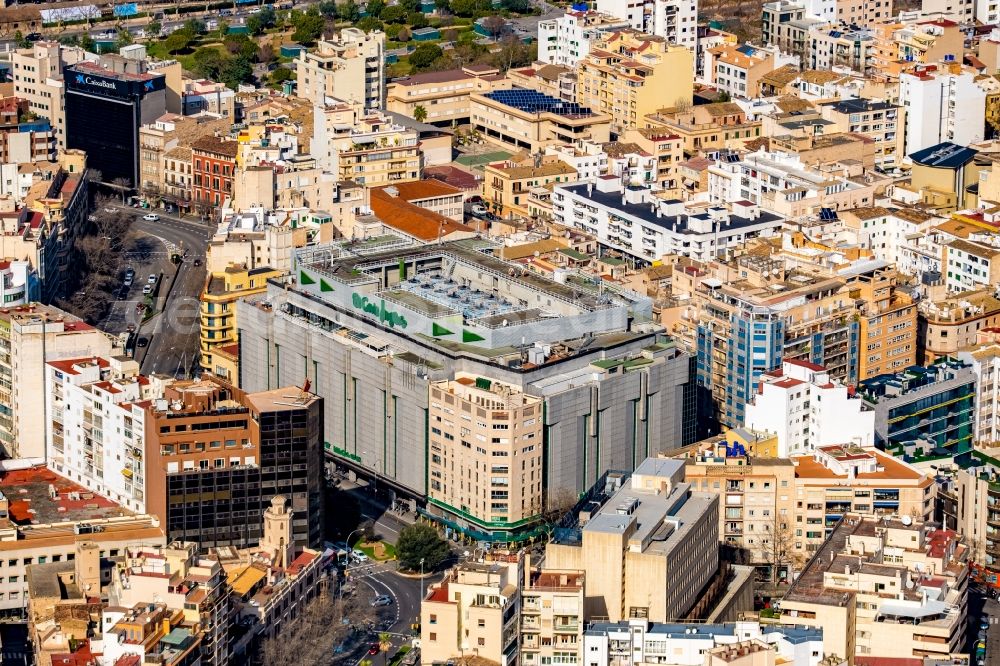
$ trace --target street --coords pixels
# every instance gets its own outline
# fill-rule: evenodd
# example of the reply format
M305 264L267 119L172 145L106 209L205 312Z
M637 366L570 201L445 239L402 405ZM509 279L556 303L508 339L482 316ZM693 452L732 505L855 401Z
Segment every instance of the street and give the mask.
M137 216L131 228L140 235L125 253L120 272L131 266L136 272L135 281L127 296L115 302L101 327L110 333L121 333L130 325L137 326L140 344L134 352L144 374L160 373L180 378L189 376L199 357L199 297L206 278L205 257L207 243L214 231L214 227L159 212L159 220L149 221L141 219L146 210L117 206ZM143 301L142 288L150 274L161 276L154 307L157 314L140 324L141 317L135 307ZM185 257L178 267L169 258L175 253Z

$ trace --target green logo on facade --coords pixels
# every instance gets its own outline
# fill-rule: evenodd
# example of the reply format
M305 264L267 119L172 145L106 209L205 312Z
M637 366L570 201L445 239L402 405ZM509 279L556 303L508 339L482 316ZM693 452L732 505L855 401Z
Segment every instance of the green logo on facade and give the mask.
M354 307L360 310L375 317L380 321L386 323L392 328L399 327L405 329L407 326L407 321L404 316L394 311L386 310L384 299L377 303L370 301L368 297L353 292L352 297L352 303Z

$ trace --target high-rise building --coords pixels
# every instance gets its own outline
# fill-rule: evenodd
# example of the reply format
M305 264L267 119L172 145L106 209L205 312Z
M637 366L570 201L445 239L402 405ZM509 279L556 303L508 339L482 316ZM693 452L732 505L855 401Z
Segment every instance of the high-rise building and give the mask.
M45 363L50 360L80 357L107 356L113 353L114 345L109 336L72 315L53 306L34 303L17 307L0 309L0 441L7 456L17 458L45 459L52 455L48 448L52 441L46 443L45 393Z
M39 41L24 49L18 49L11 52L11 73L14 85L14 92L17 97L27 100L31 111L49 120L59 148L64 149L66 145L63 68L83 61L86 53L82 48L66 46L54 41Z
M141 183L139 167L139 127L151 123L165 113L165 77L158 73L128 73L109 69L88 61L65 67L63 71L65 86L66 147L86 151L89 168L100 171L103 182L111 182L119 178L128 180L130 187L138 187Z
M556 18L540 21L538 25L538 60L541 62L575 68L578 62L589 54L592 42L606 33L631 27L631 23L625 19L591 10L582 10L575 6L567 9L566 13Z
M378 31L366 32L357 28L344 28L335 38L320 40L315 51L302 50L296 62L296 95L311 102L316 106L323 106L329 96L366 109L385 109L386 91L385 58L385 33Z
M639 616L659 623L685 616L699 599L706 585L717 573L719 557L719 494L698 491L683 481L685 464L680 460L650 458L641 463L621 488L578 529L559 536L546 545L545 563L548 568L583 571L586 578L584 609L587 617L607 617L612 623Z
M364 243L320 245L295 251L293 280L271 280L266 294L236 303L240 346L240 386L252 391L308 381L324 399L326 451L337 463L421 502L433 494L430 482L444 480L430 475L437 454L469 451L467 472L473 474L476 446L489 452L480 461L479 505L475 514L441 500L427 504L427 513L481 539L509 540L516 532L533 529L539 521L526 514L520 524L492 518L492 500L483 514L482 493L487 489L502 504L501 470L507 464L509 479L521 475L521 483L576 496L594 486L608 470L631 470L646 457L695 440L694 398L689 383L689 360L650 318L648 298L607 285L599 291L544 278L496 257L497 246L475 239L419 245L401 237L382 237ZM460 410L455 395L441 387L510 407L497 411L521 420L520 432L512 432L503 420ZM540 453L547 461L531 480L529 465ZM452 382L464 377L474 380L470 389ZM523 509L518 498L516 513L531 510L527 494ZM470 495L449 485L448 496ZM453 477L451 483L470 483Z
M633 29L660 37L670 42L687 48L694 52L697 44L698 33L697 29L698 1L680 2L673 0L642 0L637 2L629 0L598 0L595 9L599 12L627 20Z
M548 569L531 569L529 558L525 563L524 582L521 590L520 663L527 666L556 663L582 663L585 622L584 609L584 596L585 582L583 572Z

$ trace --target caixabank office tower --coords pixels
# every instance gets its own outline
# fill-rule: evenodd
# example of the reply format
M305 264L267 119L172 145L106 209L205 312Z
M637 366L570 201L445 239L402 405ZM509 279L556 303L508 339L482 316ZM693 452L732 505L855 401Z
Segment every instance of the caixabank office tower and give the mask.
M160 73L115 71L92 62L83 62L64 68L65 95L66 143L68 148L84 150L87 154L89 168L100 170L103 182L111 182L117 178L126 178L133 188L139 181L139 157L138 138L140 126L154 121L165 113L165 77Z

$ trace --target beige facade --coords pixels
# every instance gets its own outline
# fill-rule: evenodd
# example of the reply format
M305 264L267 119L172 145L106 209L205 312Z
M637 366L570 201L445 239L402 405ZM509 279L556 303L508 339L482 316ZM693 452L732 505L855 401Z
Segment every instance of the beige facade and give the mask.
M523 526L537 517L542 511L542 407L540 399L522 394L518 388L502 382L459 373L454 379L431 384L429 403L430 449L428 501L481 527L498 528Z
M367 33L357 28L345 28L334 38L320 41L315 51L303 51L296 61L296 96L322 106L328 96L358 105L365 109L384 109L386 97L385 76L385 34L378 30Z
M674 107L692 104L694 71L693 56L689 49L637 31L628 30L613 33L594 40L589 54L577 64L577 101L596 111L610 115L618 131L641 126L644 116L664 106Z
M991 288L964 292L942 299L923 299L918 306L918 329L919 347L922 353L921 363L927 364L943 356L949 356L976 344L978 331L985 329L1000 326L1000 299L996 299Z
M34 43L30 48L14 50L11 54L11 74L13 79L15 96L28 100L30 110L41 116L49 119L59 148L65 148L66 141L65 130L65 116L63 82L63 67L77 63L84 59L85 52L81 48L62 46L58 42L40 41Z
M166 114L149 125L141 126L139 130L139 154L140 192L145 196L155 199L180 185L180 174L176 173L176 165L168 170L167 165L168 155L180 154L173 151L188 149L196 139L222 131L228 131L231 124L231 119L186 118L175 114ZM168 179L168 172L177 177ZM189 180L184 182L185 186L189 184Z
M515 663L519 629L519 617L518 613L521 566L520 558L512 553L508 561L489 560L480 562L465 562L446 573L442 581L431 586L421 604L421 663L442 663L456 657L479 657L503 666Z
M481 93L511 87L511 83L496 68L479 65L469 65L460 69L416 74L393 80L387 87L387 110L405 115L427 123L445 127L468 122L470 115L470 95L477 92ZM423 109L418 113L417 108Z
M825 653L847 658L851 665L861 656L906 659L929 657L947 658L960 650L965 640L969 549L957 532L935 528L920 521L870 518L847 514L793 584L780 602L781 624L807 624L822 627Z
M526 150L532 154L541 153L550 145L575 142L582 140L604 143L610 140L611 115L593 111L588 114L565 115L549 111L529 112L503 104L482 94L474 93L470 101L472 127L486 140L508 150Z
M420 179L422 175L423 159L418 131L395 122L381 113L361 113L359 107L335 101L329 105L314 107L314 132L311 147L317 166L334 174L338 180L350 180L368 187Z
M545 569L532 571L526 563L524 585L521 592L520 648L521 663L525 666L539 666L543 664L582 663L583 641L583 631L585 626L584 605L584 594L585 584L583 572Z
M885 102L862 99L853 99L820 106L824 118L833 122L837 131L859 134L872 140L874 144L876 165L884 170L898 167L905 156L905 120L906 108Z
M682 141L684 151L688 154L694 154L715 149L740 148L748 141L759 138L761 134L761 120L750 120L740 106L730 101L696 106L684 110L662 109L643 118L641 126L661 131L665 134L678 136Z
M31 304L0 310L0 442L11 458L41 458L45 456L45 429L44 408L45 382L43 368L46 361L72 357L93 356L110 356L114 349L111 339L104 333L72 315L53 306Z
M483 178L483 195L488 205L492 206L495 212L503 217L512 214L524 217L530 216L529 203L533 188L542 188L553 183L564 183L576 180L576 170L558 158L551 156L546 156L538 163L521 164L510 161L498 162L486 165Z
M625 485L582 525L581 537L551 540L546 547L545 566L557 569L583 570L587 583L584 614L588 617L605 617L613 623L632 617L643 617L657 623L682 617L694 606L706 584L715 576L718 566L718 494L697 491L683 480L684 461L650 458L640 464Z

